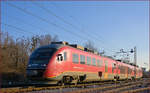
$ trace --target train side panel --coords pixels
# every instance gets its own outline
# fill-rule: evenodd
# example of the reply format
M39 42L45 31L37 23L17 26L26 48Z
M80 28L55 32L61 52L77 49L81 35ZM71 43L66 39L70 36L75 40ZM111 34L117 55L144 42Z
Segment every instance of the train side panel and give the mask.
M115 61L109 58L100 56L87 52L77 49L70 47L66 46L61 48L54 54L54 55L52 59L49 61L51 61L49 65L48 63L47 69L46 69L44 77L49 78L52 80L56 80L59 81L65 76L69 76L75 79L82 77L82 81L95 81L106 80L123 79L130 79L134 77L134 67L128 64L122 63L118 61ZM66 54L66 60L60 61L58 61L58 57L56 56L59 54L63 54L63 56L65 52ZM140 72L140 70L141 69L137 70L137 74L135 78L139 78L143 75ZM73 56L76 56L77 58L76 60L79 62L73 62L75 59L73 59ZM88 58L89 56L90 58L90 62L87 62ZM83 58L85 60L84 62L80 62Z

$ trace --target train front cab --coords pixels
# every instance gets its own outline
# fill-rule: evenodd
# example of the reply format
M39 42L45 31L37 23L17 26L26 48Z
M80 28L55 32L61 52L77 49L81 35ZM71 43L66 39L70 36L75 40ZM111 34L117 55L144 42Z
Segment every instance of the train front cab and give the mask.
M48 65L44 74L44 78L45 78L51 81L60 81L63 77L66 71L68 71L70 67L69 62L69 53L67 47L63 47L59 49L58 49L51 59Z
M31 55L29 59L28 65L26 71L27 69L27 78L30 80L35 81L39 80L38 81L44 80L43 76L47 67L48 64L50 64L50 60L55 52L56 52L56 48L51 48L47 46L45 46L43 47L37 48Z

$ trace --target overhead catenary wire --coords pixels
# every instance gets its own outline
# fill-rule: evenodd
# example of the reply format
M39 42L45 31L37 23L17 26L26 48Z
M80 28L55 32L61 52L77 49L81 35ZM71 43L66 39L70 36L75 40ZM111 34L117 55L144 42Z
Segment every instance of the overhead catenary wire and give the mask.
M78 35L78 37L83 39L86 40L87 40L88 36L84 37L79 34L72 32L63 27L49 21L48 20L41 17L37 15L32 13L33 12L30 12L25 9L19 7L11 3L6 2L8 3L7 4L15 8L16 8L21 11L34 17L36 17L36 18L41 20L45 22L58 28L63 29L63 31L66 31L72 35L77 37ZM102 47L102 46L101 45L101 47ZM104 48L104 47L103 46L103 48ZM110 50L109 49L109 51L110 51Z
M4 23L0 23L6 27L10 27L18 30L14 30L10 32L15 32L23 35L27 33L29 33L36 36L37 34L32 33L21 28L17 27L16 26ZM73 42L72 39L71 41Z
M68 16L75 22L78 24L81 24L82 25L76 18L69 14ZM56 8L58 8L59 6L53 2L50 2L50 4L51 4ZM66 14L67 14L69 13L65 11L67 10L65 10L61 7L61 11L62 11ZM59 8L59 9L60 9L60 8Z
M77 35L80 39L81 38L85 40L88 38L85 37L79 36L81 35L70 31L65 28L54 23L49 21L48 20L41 17L37 15L32 13L33 12L30 12L25 9L19 7L11 3L6 2L8 3L7 4L21 11L34 17L41 20L42 21L43 21L51 25L63 30L64 31L65 31L72 35L76 37Z
M42 9L45 10L45 11L53 16L54 16L58 19L65 23L66 24L67 24L74 28L74 29L78 30L82 32L84 32L85 35L89 36L89 38L95 38L95 40L99 40L100 41L104 44L104 42L98 38L96 37L98 36L94 36L90 33L89 35L89 33L85 31L80 29L81 28L67 21L63 18L57 15L49 9L45 7L44 6L39 4L35 2L32 2L33 4Z
M22 33L30 33L30 34L35 35L34 33L25 30L21 28L17 27L13 25L7 24L6 23L3 23L1 22L1 24L8 27L14 28L18 30L17 32L19 32L19 33L22 32ZM20 32L19 31L20 31Z
M19 33L19 34L22 34L22 36L24 36L24 34L29 33L31 34L31 33L23 29L19 28L13 25L15 25L5 24L5 23L0 23L6 27L10 27L10 28L13 28L18 30L13 30L13 31L11 30L11 33L14 32L17 34ZM32 33L32 35L37 36L37 34L34 34ZM9 32L9 30L5 31L5 32ZM73 42L73 40L71 40ZM4 31L3 31L4 32Z
M22 23L35 28L38 29L43 32L44 31L49 32L54 34L58 34L54 31L47 31L46 29L39 27L41 26L30 24L32 23L28 23L24 21L19 19L20 18L16 18L12 16L7 15L8 17L13 19L17 21L20 21ZM70 39L73 43L74 40L71 38Z
M25 36L24 35L25 34L19 31L13 30L15 31L11 31L11 33L20 34L23 36L19 36L21 37ZM10 34L9 30L1 30L2 33L6 33Z
M97 37L101 42L106 43L102 41L103 37L97 33L94 32L96 31L92 31L92 35L91 33L88 34L95 36L93 37ZM80 28L83 27L82 25L84 25L80 23L77 18L69 14L68 16L75 22L76 22L76 23L81 25L80 27ZM58 5L53 2L49 3L51 4L55 7L57 8L60 6L56 6ZM58 8L61 9L61 12L63 9L63 13L64 11L66 15L66 10L65 10L61 7L62 8ZM88 33L87 31L86 33ZM84 31L84 30L83 29L83 31ZM94 35L95 34L97 35Z
M92 36L92 34L89 34L83 30L81 30L79 27L76 26L75 25L65 20L65 19L57 15L49 9L39 4L37 4L38 3L32 2L35 5L40 8L46 11L47 13L51 14L52 16L55 16L58 19L62 21L66 24L67 24L78 30L80 30L81 32L84 32L84 34L86 34L88 36L88 38L92 39L91 38L95 38L95 40L99 42L99 41L102 42L104 44L105 43L100 40L99 38L98 39L96 35L95 36ZM112 50L107 49L108 51L112 51ZM105 49L104 47L103 47ZM102 46L101 47L102 47ZM114 51L113 52L114 52Z
M80 24L82 23L78 20L79 19L74 16L70 14L69 15L67 11L66 13L66 11L63 7L59 8L61 7L57 5L59 4L55 4L54 2L50 2L50 4L51 4L56 8L62 9L60 10L64 12L64 14L68 14L68 16L74 21L72 22L76 22L76 23L81 25L80 29L81 28L83 28L83 24ZM93 32L88 34L92 35L93 35L93 36L98 38L98 40L100 40L103 44L107 44L108 40L106 43L106 39L105 41L104 38L98 33L95 32L95 31L91 31ZM116 52L114 51L110 50L113 52ZM88 33L88 31L85 32ZM104 40L105 42L102 41Z

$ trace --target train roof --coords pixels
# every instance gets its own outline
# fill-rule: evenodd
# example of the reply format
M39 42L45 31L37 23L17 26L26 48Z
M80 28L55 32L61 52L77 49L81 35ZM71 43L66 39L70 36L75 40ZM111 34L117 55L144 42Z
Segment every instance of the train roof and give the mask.
M38 48L54 48L58 49L63 46L65 45L57 44L51 44L49 45L45 45Z

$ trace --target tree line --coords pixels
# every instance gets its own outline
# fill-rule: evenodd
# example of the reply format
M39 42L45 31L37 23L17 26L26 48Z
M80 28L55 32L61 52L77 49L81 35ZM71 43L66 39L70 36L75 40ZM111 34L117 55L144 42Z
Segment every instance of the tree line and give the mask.
M54 41L59 41L58 36L56 36L52 37L52 36L48 34L44 35L39 35L33 36L29 38L30 37L22 37L14 39L12 36L10 36L8 32L2 32L1 35L1 40L0 45L1 51L0 49L1 59L0 67L1 69L1 76L2 82L13 81L17 80L16 81L20 80L20 81L25 79L26 72L26 68L28 60L30 55L33 51L34 50L38 47L45 45L47 45Z

